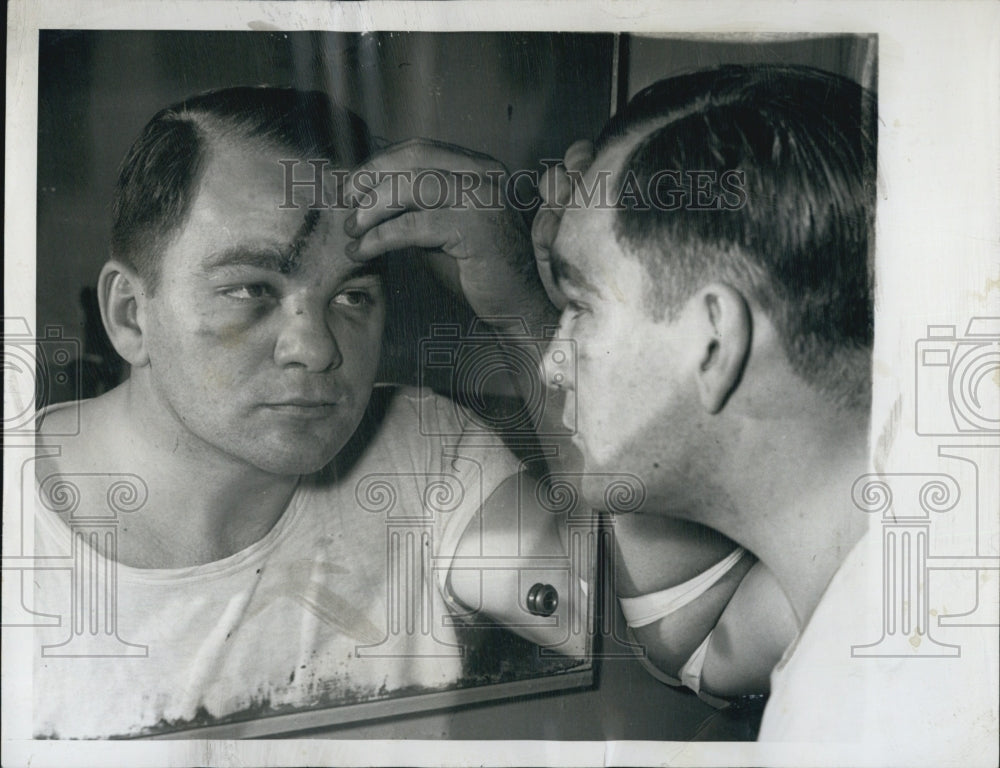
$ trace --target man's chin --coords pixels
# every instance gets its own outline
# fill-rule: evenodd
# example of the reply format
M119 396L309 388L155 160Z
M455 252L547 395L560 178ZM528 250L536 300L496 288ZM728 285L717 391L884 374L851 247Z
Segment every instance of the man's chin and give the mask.
M320 441L313 437L306 439L261 441L255 446L251 454L244 456L246 460L261 470L275 475L290 476L308 475L318 471L330 463L341 449L346 441Z
M283 475L304 475L316 472L330 463L350 440L362 418L363 414L346 413L341 410L335 418L282 422L278 425L269 425L270 429L260 430L260 438L254 446L248 442L248 446L253 453L251 463L266 471Z
M331 453L319 455L273 455L257 457L251 460L254 465L263 471L271 474L283 476L296 476L309 475L317 472L331 462L336 455L336 450Z

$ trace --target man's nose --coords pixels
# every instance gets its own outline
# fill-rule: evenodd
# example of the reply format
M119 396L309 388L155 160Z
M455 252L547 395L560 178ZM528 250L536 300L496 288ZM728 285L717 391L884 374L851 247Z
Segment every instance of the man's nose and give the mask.
M301 304L289 308L287 313L283 318L283 324L275 346L275 361L280 367L299 366L310 372L320 372L339 367L342 362L342 356L326 312L316 308L311 309Z
M569 339L554 338L550 342L542 357L541 366L542 381L547 387L557 389L571 389L574 384L573 370L575 366L575 353L573 341Z

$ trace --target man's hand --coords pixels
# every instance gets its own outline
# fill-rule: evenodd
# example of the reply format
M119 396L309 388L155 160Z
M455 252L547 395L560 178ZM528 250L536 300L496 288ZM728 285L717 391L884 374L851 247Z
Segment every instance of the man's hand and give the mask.
M550 255L565 208L572 199L574 178L578 179L592 165L594 151L592 143L587 140L580 140L572 144L566 151L562 165L549 168L541 178L539 190L543 202L534 219L531 233L538 273L550 301L561 311L567 299L558 288L552 275Z
M417 138L391 147L378 154L352 173L347 186L348 200L357 208L344 227L353 239L347 255L361 262L392 251L413 247L425 249L428 267L451 289L463 296L478 316L487 319L496 316L521 316L533 331L554 320L555 313L547 299L532 256L530 236L521 214L508 206L505 194L507 172L495 159L455 146Z

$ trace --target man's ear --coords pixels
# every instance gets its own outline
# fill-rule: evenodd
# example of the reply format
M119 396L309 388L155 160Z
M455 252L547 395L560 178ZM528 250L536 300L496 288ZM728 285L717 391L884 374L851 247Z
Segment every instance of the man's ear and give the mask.
M146 297L143 282L133 268L119 261L111 260L104 265L99 276L97 290L103 324L116 351L134 367L140 367L148 362L143 331Z
M714 283L703 288L695 295L691 309L695 312L701 355L695 374L701 401L706 411L711 414L718 413L738 386L750 351L752 328L752 318L746 301L741 293L726 284Z

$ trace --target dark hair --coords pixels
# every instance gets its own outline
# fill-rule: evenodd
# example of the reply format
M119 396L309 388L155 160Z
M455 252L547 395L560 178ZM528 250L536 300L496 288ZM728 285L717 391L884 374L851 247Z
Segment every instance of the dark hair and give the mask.
M297 157L328 160L334 167L349 168L365 160L372 150L367 126L357 115L337 105L323 92L261 86L229 88L208 92L163 109L152 118L129 151L120 168L113 206L112 257L132 265L148 284L147 290L155 290L162 251L185 221L211 144L222 139L256 140L291 150Z
M868 402L870 363L860 372L857 352L870 352L873 339L873 264L877 121L874 95L846 78L807 67L729 65L662 80L639 93L607 125L596 142L599 150L627 135L641 136L616 176L619 192L624 178L633 176L639 189L645 189L660 169L741 173L743 196L729 197L740 204L708 210L685 204L672 211L626 196L616 214L615 231L619 244L642 261L653 279L648 299L653 313L670 315L708 280L725 280L757 302L775 325L795 374L847 405Z

